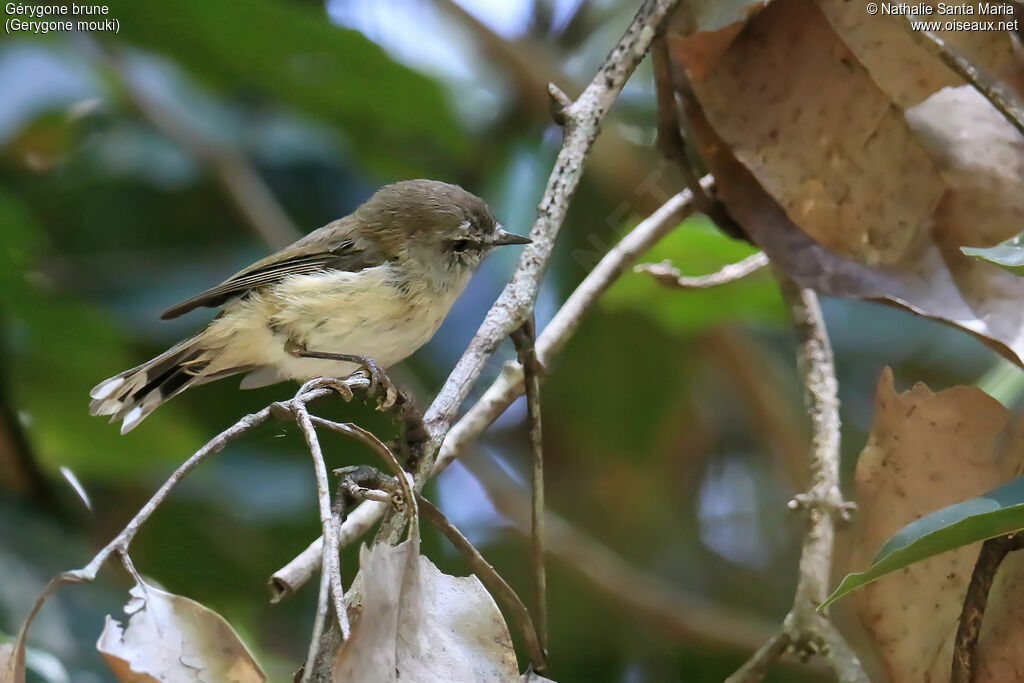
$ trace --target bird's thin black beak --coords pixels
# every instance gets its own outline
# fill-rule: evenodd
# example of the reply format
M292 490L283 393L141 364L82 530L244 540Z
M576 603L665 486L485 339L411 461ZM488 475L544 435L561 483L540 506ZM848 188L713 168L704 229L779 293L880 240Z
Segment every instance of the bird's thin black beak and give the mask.
M496 233L496 236L492 243L495 246L516 245L529 244L533 241L528 237L498 229Z

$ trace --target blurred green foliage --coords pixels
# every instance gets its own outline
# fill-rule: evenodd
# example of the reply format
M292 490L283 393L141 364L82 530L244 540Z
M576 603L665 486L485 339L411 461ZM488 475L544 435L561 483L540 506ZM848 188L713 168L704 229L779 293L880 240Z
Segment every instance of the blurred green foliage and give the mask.
M52 494L49 503L0 476L0 628L14 633L39 587L57 571L81 565L127 521L179 461L239 417L292 394L293 384L240 393L234 379L203 386L174 399L128 436L87 413L88 391L98 381L152 357L211 318L206 310L166 324L156 320L162 308L213 284L269 251L228 198L212 167L140 113L125 89L142 84L160 108L210 144L242 156L303 232L346 214L381 183L418 175L459 182L487 198L509 230L528 231L559 142L556 128L529 113L510 68L482 49L456 21L424 0L362 1L348 8L365 23L339 27L329 4L279 0L157 3L119 0L109 6L122 23L121 35L101 43L131 77L127 83L91 42L68 36L0 40L0 370L5 397ZM744 376L773 376L771 400L781 406L774 429L801 438L802 396L792 368L793 346L768 269L747 280L706 292L669 291L642 274L625 273L552 366L543 397L550 506L632 564L680 588L764 619L779 619L791 600L799 529L783 505L798 485L780 464ZM273 422L248 434L188 478L142 531L131 553L141 573L224 614L246 638L273 680L288 680L304 654L313 617L315 585L277 605L268 604L265 580L320 533L309 457L293 425ZM718 681L745 656L683 643L560 564L551 567L552 675L558 681ZM826 309L839 360L849 468L868 428L874 382L883 363L936 388L973 379L993 356L964 334L870 304L827 301ZM622 175L626 159L599 155L607 141L598 139L591 172L578 190L537 306L543 325L592 266L572 256L598 253L647 213L649 178ZM568 73L539 74L563 83L590 77L627 19L634 2L513 3L525 21L498 28L513 50L553 57ZM56 655L79 682L111 680L93 646L105 614L119 614L131 581L111 565L96 586L67 587L43 612L32 645ZM438 388L512 270L514 253L488 261L434 340L395 373L424 403ZM453 473L428 489L519 591L528 591L527 551L481 491ZM695 217L644 257L671 260L687 274L706 273L752 252ZM604 127L641 166L650 160L655 118L648 71L640 71ZM528 468L522 402L515 404L473 452L521 475ZM315 408L390 436L394 427L368 406L327 401ZM365 449L332 434L323 438L330 467L374 460ZM444 571L466 573L466 566L436 534L426 532L424 550ZM87 513L62 481L58 467L71 467L94 499ZM427 69L405 56L414 47L449 61L450 70ZM506 346L484 374L481 389L513 354ZM19 444L0 433L0 458L10 459ZM356 548L344 552L344 576L355 574ZM677 192L681 186L666 173L660 193ZM741 351L726 356L722 339Z
M626 276L617 281L602 300L602 305L611 310L635 310L647 315L671 333L694 333L724 322L739 320L752 324L777 325L785 321L785 312L779 292L771 285L772 279L769 268L728 285L685 293L668 289L645 275ZM727 264L737 262L757 251L752 245L728 237L719 231L704 217L698 215L688 220L643 256L640 261L654 263L668 260L685 275L691 276L714 272Z

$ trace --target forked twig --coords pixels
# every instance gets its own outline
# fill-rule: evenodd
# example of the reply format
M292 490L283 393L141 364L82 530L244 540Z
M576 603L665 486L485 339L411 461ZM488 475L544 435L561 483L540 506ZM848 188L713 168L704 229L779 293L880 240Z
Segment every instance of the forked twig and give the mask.
M641 264L634 267L635 272L649 274L660 284L670 288L679 289L704 289L729 283L744 278L768 265L769 260L765 252L757 252L737 262L728 264L713 273L699 276L685 276L668 261L655 264Z
M817 296L814 291L802 287L784 275L779 274L780 289L790 309L798 341L797 361L806 392L811 422L811 446L808 460L811 483L809 491L794 498L789 507L804 510L809 518L809 525L802 545L797 586L792 607L784 620L782 632L760 649L730 680L749 682L760 680L771 665L790 647L804 656L817 655L824 657L841 683L868 683L868 679L858 658L835 627L818 608L828 594L834 544L836 518L846 518L852 506L843 500L840 488L840 425L838 391L833 354ZM787 647L780 646L783 638L788 639Z
M16 653L23 653L28 633L35 618L48 598L64 584L93 581L104 563L114 554L125 557L132 542L142 526L166 499L174 487L203 461L222 450L230 442L279 414L279 409L283 406L292 411L297 404L303 406L312 401L330 394L332 390L326 387L313 387L306 391L301 391L291 400L283 404L274 404L242 418L206 443L174 471L117 535L105 546L83 567L63 572L49 581L34 603L19 632L15 645ZM367 378L355 376L343 382L351 389L366 389L370 383Z

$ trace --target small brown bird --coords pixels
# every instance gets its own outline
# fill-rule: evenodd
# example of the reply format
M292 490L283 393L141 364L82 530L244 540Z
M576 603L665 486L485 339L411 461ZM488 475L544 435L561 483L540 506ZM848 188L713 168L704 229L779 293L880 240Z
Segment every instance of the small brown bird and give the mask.
M223 310L203 331L144 364L103 381L91 391L90 413L122 421L121 434L130 431L161 404L191 387L245 372L241 388L254 388L289 379L303 381L319 376L346 377L366 365L386 368L408 357L433 336L482 260L496 246L530 243L528 238L503 231L485 202L458 186L432 180L410 180L383 187L351 214L308 234L290 246L246 268L220 284L163 312L162 319L172 319L199 307L218 307Z

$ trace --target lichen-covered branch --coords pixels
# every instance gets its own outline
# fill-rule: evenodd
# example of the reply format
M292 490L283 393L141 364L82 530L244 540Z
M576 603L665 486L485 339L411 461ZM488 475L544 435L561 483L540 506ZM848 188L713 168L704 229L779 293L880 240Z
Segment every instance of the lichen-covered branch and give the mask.
M797 360L806 393L811 423L811 444L809 456L810 486L808 491L795 497L789 507L807 512L808 527L802 546L797 587L792 608L785 618L780 636L760 649L748 663L735 674L733 681L757 681L786 650L794 649L804 656L819 655L826 659L840 683L868 683L868 679L856 655L836 628L818 608L828 595L833 556L836 519L847 517L852 506L843 500L840 488L840 425L838 391L833 355L817 296L812 290L800 286L780 273L779 278L781 291L790 309L798 341Z
M415 485L419 491L433 472L439 449L460 408L483 369L502 341L530 318L540 285L573 196L582 176L586 160L604 118L630 76L642 60L652 42L661 23L679 0L645 0L622 37L610 53L594 78L574 102L560 104L559 118L563 123L563 142L538 208L538 215L530 234L533 243L526 246L510 281L488 313L473 339L425 414L424 421L430 439L415 471ZM392 543L399 542L401 525L396 518L383 525L379 539Z

